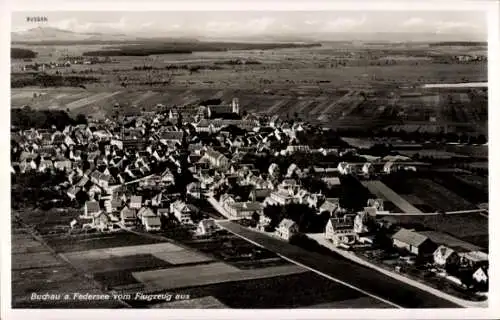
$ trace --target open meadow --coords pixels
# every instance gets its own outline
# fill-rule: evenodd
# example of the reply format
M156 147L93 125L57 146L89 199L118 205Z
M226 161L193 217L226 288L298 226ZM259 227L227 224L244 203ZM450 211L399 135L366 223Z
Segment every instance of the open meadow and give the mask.
M488 252L488 218L476 213L463 213L459 214L439 215L390 216L382 218L393 223L397 223L408 228L426 229L430 229L450 234L455 237L483 248Z
M399 125L401 121L414 121L415 130L433 131L448 130L463 130L487 134L487 96L482 88L420 88L421 85L432 83L479 82L487 80L486 62L460 63L451 61L453 55L477 51L486 52L484 47L431 46L423 44L405 45L389 44L383 48L373 44L339 43L324 43L321 47L262 50L238 50L219 52L196 52L189 54L166 54L162 55L113 57L114 62L82 65L46 70L50 74L98 78L98 83L85 84L85 88L44 88L26 87L12 89L12 107L55 108L102 117L111 115L115 103L127 107L152 109L159 103L169 106L195 104L207 99L219 98L226 102L238 96L242 110L264 114L278 114L285 117L297 114L310 121L338 127L357 127L361 126L380 127ZM40 51L36 60L43 62L52 61L67 54L76 55L97 49L94 47L76 46L69 52L58 46L32 46L31 50ZM24 63L17 62L12 67L12 78L27 77L20 69ZM42 94L33 98L35 92ZM399 130L397 126L390 130Z
M12 233L12 266L11 270L12 290L12 307L19 308L119 308L124 306L116 301L84 301L66 300L48 301L34 300L30 297L33 293L40 294L71 294L75 292L94 294L101 294L100 288L90 280L74 269L62 259L61 259L42 243L31 235L31 231L17 225L13 224Z

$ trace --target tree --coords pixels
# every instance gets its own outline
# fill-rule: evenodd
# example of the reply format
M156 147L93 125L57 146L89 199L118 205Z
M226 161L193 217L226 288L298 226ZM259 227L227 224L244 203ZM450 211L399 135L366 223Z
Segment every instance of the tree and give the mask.
M485 135L481 134L477 137L477 141L475 141L479 144L483 144L487 143L487 139L486 139Z
M85 115L80 113L76 117L76 121L75 119L76 124L88 124L87 119Z
M271 220L269 227L269 229L274 230L278 225L281 221L283 217L282 211L282 207L278 205L269 205L264 208L264 215L270 218Z
M256 212L253 212L252 216L250 217L252 218L251 221L252 222L251 225L252 227L256 227L260 219L260 215Z

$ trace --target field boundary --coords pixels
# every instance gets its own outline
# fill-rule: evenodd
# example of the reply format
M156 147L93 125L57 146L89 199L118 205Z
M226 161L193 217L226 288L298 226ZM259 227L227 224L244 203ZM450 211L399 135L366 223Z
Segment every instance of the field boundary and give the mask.
M403 307L387 300L365 291L341 280L335 278L322 272L305 265L292 259L278 253L275 253L280 257L294 264L302 267L313 272L330 280L341 284L352 289L362 293L368 296L383 302L396 308L403 309ZM223 225L219 223L220 226L231 233L257 246L265 249L264 246L252 240L229 229L224 227Z
M408 277L403 276L389 271L379 267L374 264L367 261L358 257L354 254L341 249L336 248L332 245L329 245L324 238L324 236L321 232L321 234L306 234L309 238L314 240L324 247L329 249L356 263L363 265L400 281L404 282L408 284L423 290L464 307L486 307L483 302L476 303L472 301L468 301L455 297L444 292L440 291L425 284L414 280Z

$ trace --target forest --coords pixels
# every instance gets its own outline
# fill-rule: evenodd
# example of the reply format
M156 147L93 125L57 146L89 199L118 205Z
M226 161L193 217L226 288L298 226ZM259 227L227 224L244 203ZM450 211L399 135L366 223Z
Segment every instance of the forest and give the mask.
M83 53L84 56L143 56L163 54L187 54L195 52L213 52L220 51L243 50L267 50L287 48L304 48L320 46L322 44L314 43L307 44L297 43L242 43L220 42L173 42L165 43L146 43L130 45L115 46L111 46L104 50L88 51Z
M64 129L67 125L86 124L87 120L84 115L80 114L74 119L66 112L62 110L34 110L29 107L22 108L17 108L11 109L11 125L19 129L42 128L50 128L54 126L59 130Z
M11 48L11 59L31 59L36 57L37 55L37 53L33 51L28 49L18 48Z

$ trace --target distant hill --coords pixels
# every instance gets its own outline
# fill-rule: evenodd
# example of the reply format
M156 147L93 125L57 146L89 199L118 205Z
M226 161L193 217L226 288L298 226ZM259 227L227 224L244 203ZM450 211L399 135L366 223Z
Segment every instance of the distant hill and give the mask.
M130 40L134 38L121 34L89 33L80 33L62 29L50 27L37 27L28 30L15 32L11 32L11 43L38 43L42 42L67 41L116 41Z
M249 36L233 36L215 37L202 34L190 34L178 33L165 36L154 35L139 31L132 34L112 33L100 33L96 32L88 33L77 32L51 27L38 27L27 30L11 33L11 44L123 44L151 42L187 42L192 43L198 41L231 42L264 43L286 43L299 42L303 43L336 41L387 42L483 42L487 40L485 36L470 34L427 33L391 32L323 32L291 33L266 33Z

